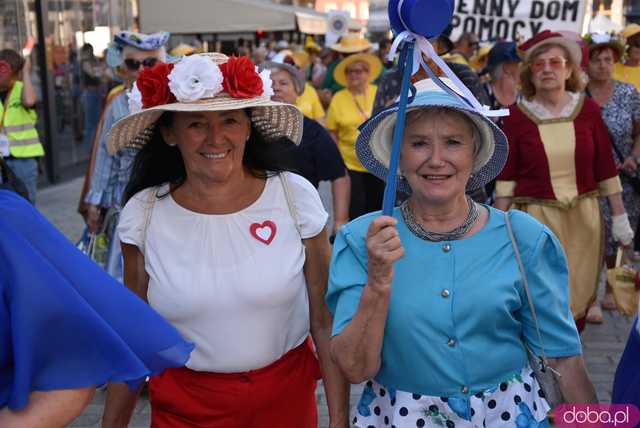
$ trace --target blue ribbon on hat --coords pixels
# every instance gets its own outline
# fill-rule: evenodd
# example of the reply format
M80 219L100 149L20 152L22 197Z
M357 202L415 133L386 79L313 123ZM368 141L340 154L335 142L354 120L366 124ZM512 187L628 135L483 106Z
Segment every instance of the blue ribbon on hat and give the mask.
M499 117L509 115L508 109L491 110L490 106L482 105L456 75L438 55L428 39L439 35L448 25L453 15L453 0L390 0L388 10L391 25L396 35L387 58L391 61L396 57L398 49L402 46L399 59L399 69L402 76L400 99L398 103L398 111L384 196L382 211L382 215L392 215L395 203L397 184L397 174L401 147L403 138L410 79L422 66L429 76L441 89L460 100L478 113L488 117ZM443 72L454 84L460 93L455 91L442 81L424 61L423 54L434 61Z

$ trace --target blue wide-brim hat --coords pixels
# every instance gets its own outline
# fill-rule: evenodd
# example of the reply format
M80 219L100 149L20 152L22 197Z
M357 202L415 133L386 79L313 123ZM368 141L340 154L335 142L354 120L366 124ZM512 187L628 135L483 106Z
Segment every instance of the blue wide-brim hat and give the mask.
M122 47L127 46L131 46L137 49L147 51L151 51L159 49L165 45L168 41L170 36L170 33L164 31L150 34L146 34L129 31L121 31L115 35L114 42Z
M506 136L493 121L467 104L459 98L443 90L431 78L416 82L415 87L417 91L415 96L407 106L407 112L414 110L435 107L448 108L463 113L474 123L480 136L480 146L477 152L472 175L467 184L467 190L474 190L482 187L495 179L505 165L508 155L508 144ZM365 168L374 175L381 179L386 181L393 140L393 135L397 117L398 105L393 105L372 117L360 127L360 133L356 142L356 152L359 159ZM406 180L400 179L398 185L398 190L406 194L411 194L411 188ZM441 78L442 82L457 92L456 87L449 79Z

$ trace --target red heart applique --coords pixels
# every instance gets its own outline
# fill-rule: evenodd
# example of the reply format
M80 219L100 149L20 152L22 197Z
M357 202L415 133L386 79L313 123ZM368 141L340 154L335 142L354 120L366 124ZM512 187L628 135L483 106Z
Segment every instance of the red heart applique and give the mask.
M265 220L262 224L256 223L251 224L250 228L250 232L253 237L257 240L267 245L271 243L275 237L277 228L275 223L269 220Z

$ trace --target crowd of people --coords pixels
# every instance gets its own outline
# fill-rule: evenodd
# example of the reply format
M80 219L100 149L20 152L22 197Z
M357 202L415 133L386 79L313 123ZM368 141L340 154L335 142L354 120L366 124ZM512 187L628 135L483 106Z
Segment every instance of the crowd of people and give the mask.
M509 116L494 118L469 104L433 58L423 57L440 82L421 69L414 75L400 155L396 206L391 215L380 215L401 91L401 70L388 56L389 40L375 45L359 34L349 34L324 49L310 38L300 48L283 41L237 57L182 48L180 56L166 56L169 33L142 34L125 31L116 34L107 54L112 72L124 82L107 94L103 110L95 122L92 157L79 204L90 236L102 234L109 244L103 271L83 256L12 190L36 196L28 162L43 154L33 126L35 101L27 78L18 80L28 61L0 50L0 95L5 100L0 147L6 147L1 168L16 174L0 192L0 227L15 244L0 243L0 255L16 266L34 258L29 277L17 267L2 270L0 367L10 375L0 380L0 426L46 426L47 420L64 426L83 409L95 386L108 383L102 426L127 427L147 375L153 427L317 427L316 382L322 378L332 427L497 427L548 426L552 403L536 362L554 372L563 401L585 403L598 401L583 361L580 336L586 322L603 322L601 308L616 309L610 288L601 278L623 248L631 264L640 262L640 25L631 24L621 35L593 34L581 41L546 29L520 45L502 40L481 48L477 35L464 33L455 43L444 33L432 42L436 52L482 105L509 110ZM640 327L636 320L614 393L640 404L638 373ZM317 193L320 181L330 181L333 200L331 217ZM366 382L361 399L350 414L348 384ZM64 320L65 328L52 335L33 335L54 319ZM607 287L603 302L597 302L598 287Z

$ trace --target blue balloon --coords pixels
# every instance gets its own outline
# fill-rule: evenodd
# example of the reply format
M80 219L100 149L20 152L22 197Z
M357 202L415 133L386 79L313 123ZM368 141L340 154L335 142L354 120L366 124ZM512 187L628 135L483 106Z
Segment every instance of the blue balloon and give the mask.
M390 0L388 6L388 10L391 26L396 34L401 32L407 30L427 38L432 38L437 36L443 32L449 24L453 16L454 4L454 0L404 0L400 9L402 20L398 12L398 5L401 0Z

